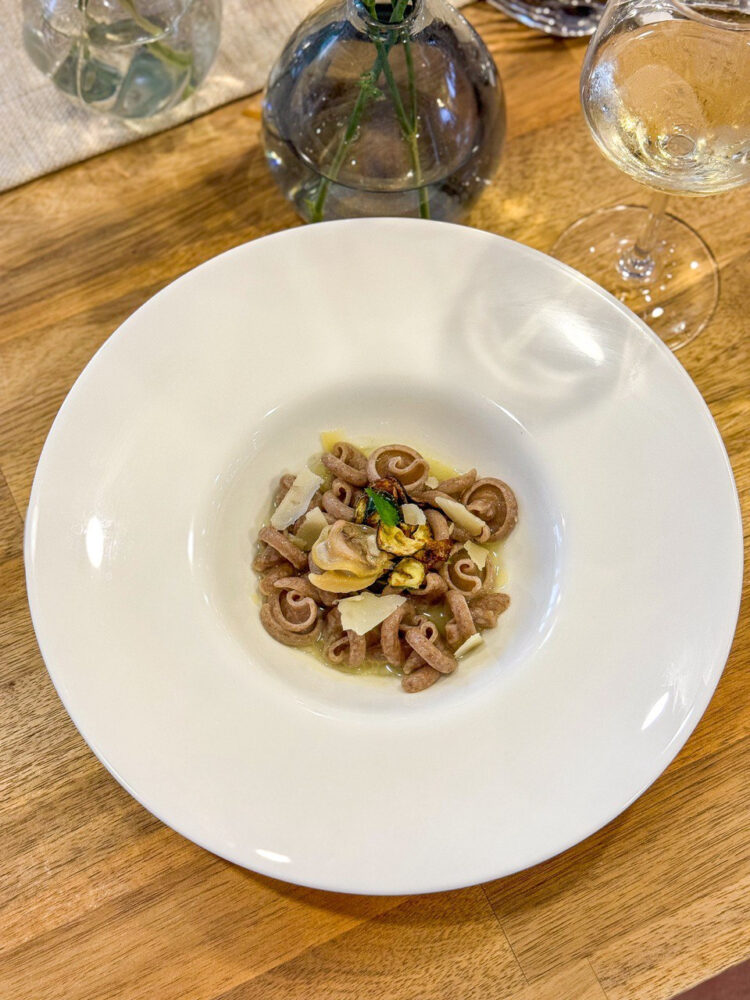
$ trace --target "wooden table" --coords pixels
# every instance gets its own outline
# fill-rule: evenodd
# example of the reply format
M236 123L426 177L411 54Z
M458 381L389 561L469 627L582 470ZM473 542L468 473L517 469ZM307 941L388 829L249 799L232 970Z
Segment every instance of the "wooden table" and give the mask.
M346 998L471 1000L662 1000L748 955L750 936L750 630L746 605L730 660L710 707L679 757L646 794L605 829L556 859L495 883L445 894L410 898L350 897L297 888L234 867L182 839L143 810L97 762L62 709L39 655L27 608L22 561L22 521L40 448L63 398L96 349L127 315L178 274L231 246L298 223L269 180L259 145L259 97L220 109L194 122L39 180L0 197L0 615L0 783L0 996L13 1000L210 1000ZM576 93L583 45L547 41L480 4L468 12L496 55L508 98L509 139L500 172L470 222L546 250L563 227L587 210L623 199L642 200L642 193L599 155L582 122ZM715 415L732 460L747 516L750 506L748 282L750 267L750 211L747 190L705 200L683 200L676 208L705 235L721 265L721 305L708 331L679 355Z

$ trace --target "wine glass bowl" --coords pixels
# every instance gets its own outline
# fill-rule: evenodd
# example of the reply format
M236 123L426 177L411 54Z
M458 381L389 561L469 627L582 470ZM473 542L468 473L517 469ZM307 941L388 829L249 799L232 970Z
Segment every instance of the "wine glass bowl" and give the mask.
M632 2L617 4L610 30L604 30L598 44L589 50L582 74L581 97L584 114L596 143L619 167L642 183L672 193L714 194L740 185L750 180L750 34L742 30L742 22L719 17L702 14L703 4L691 6L673 1L675 17L668 4L648 5ZM747 18L750 27L750 6Z
M573 224L557 241L552 253L608 288L643 317L673 350L692 340L707 324L718 300L718 271L713 255L700 236L675 216L664 212L667 194L713 195L750 182L750 3L746 0L711 2L704 0L611 0L586 53L581 78L581 99L584 117L600 150L621 170L657 192L648 209L622 206L601 210Z

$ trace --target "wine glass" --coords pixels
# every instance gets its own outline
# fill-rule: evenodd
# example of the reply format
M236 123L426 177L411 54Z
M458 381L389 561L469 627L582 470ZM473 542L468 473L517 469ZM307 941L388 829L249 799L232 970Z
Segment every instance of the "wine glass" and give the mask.
M719 280L716 262L706 243L690 226L665 210L668 194L709 195L750 182L750 0L610 0L587 52L581 75L581 100L586 121L599 147L619 168L655 190L648 208L624 205L598 210L572 224L559 238L551 253L604 286L644 319L674 351L695 338L710 320L718 299Z

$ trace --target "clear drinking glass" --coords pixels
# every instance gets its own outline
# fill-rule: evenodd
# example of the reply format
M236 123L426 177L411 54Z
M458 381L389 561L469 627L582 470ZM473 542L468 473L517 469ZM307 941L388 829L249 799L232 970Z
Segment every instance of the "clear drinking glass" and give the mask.
M718 269L710 249L692 228L664 209L668 194L709 195L750 182L750 0L611 0L588 49L581 77L581 97L585 118L600 149L616 166L656 191L647 208L622 205L604 209L578 220L561 235L551 253L594 279L638 313L673 350L695 338L709 321L718 300Z
M207 74L218 48L221 17L221 0L23 0L25 48L32 61L63 92L92 109L128 119L145 118L166 110L191 95Z

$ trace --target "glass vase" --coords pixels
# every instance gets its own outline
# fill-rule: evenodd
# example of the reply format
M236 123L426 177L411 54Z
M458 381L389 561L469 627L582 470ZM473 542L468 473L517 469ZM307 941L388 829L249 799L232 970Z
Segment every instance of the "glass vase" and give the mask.
M306 221L369 216L407 216L457 221L469 210L495 173L505 133L505 104L496 65L483 42L464 17L443 0L396 0L376 4L373 0L327 0L296 29L271 72L263 108L263 136L267 160L278 186Z

